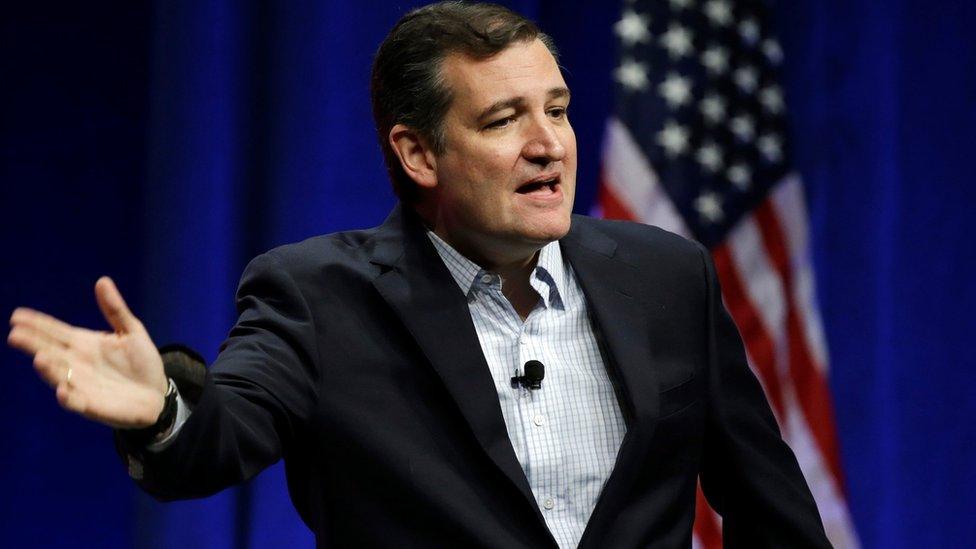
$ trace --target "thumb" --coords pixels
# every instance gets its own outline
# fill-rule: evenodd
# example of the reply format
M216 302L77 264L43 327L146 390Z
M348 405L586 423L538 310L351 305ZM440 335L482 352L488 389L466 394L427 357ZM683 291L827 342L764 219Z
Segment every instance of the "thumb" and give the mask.
M128 333L138 328L139 322L129 309L112 279L106 276L99 278L95 285L96 300L103 315L116 332Z

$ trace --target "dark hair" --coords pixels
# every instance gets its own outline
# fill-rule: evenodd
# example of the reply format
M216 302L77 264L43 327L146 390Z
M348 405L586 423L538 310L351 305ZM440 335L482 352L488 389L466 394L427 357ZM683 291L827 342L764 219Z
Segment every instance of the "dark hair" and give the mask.
M410 11L398 21L379 47L372 66L371 87L372 109L380 144L395 193L404 203L416 200L416 185L403 170L388 141L389 131L397 124L404 124L428 140L435 154L443 153L446 144L442 127L442 120L452 101L452 92L444 83L441 71L442 62L450 54L459 53L481 59L494 55L516 42L527 42L539 38L556 58L557 52L552 40L531 21L504 7L493 4L452 1L432 4Z

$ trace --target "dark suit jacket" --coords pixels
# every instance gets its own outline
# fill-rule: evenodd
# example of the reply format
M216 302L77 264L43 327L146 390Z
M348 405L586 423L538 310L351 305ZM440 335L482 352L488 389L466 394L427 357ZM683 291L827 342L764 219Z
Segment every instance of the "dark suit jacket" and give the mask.
M249 478L284 456L291 499L321 546L460 546L510 548L555 546L509 440L491 377L463 295L428 240L416 214L398 207L379 228L323 236L276 249L254 259L244 273L237 298L240 317L207 377L195 409L173 445L157 454L124 448L143 469L140 486L162 499L204 496ZM560 243L588 298L627 429L616 463L586 529L580 547L690 547L698 475L710 503L723 515L726 547L828 547L814 502L789 448L784 444L757 381L748 368L739 336L724 309L711 262L704 248L656 228L574 216L571 231Z

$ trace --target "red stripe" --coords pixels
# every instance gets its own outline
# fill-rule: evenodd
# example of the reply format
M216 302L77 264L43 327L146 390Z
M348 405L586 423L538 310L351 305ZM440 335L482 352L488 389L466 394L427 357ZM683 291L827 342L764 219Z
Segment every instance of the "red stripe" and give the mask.
M708 506L699 482L696 495L696 512L694 526L694 532L701 542L704 549L722 549L722 533L715 514L713 510Z
M844 485L831 402L831 397L826 381L814 364L807 342L799 309L795 303L792 270L783 231L771 201L767 198L754 211L768 256L782 279L787 307L787 330L789 341L789 367L798 401L823 457L834 477L842 493Z
M774 340L764 325L756 309L748 298L745 286L733 264L728 244L723 243L714 247L711 251L727 307L743 339L758 375L761 379L772 407L780 421L781 429L785 426L786 413L782 385L775 363L776 358Z
M609 219L639 221L636 216L614 192L610 186L606 183L606 178L605 174L601 173L601 181L598 190L598 200L601 207L604 218Z

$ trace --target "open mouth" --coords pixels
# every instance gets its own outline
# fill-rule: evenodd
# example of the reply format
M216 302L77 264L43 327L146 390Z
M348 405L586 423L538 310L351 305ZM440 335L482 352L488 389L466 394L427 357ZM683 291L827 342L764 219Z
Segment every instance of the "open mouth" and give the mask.
M559 183L559 176L555 175L547 178L528 182L516 189L516 192L520 194L548 194L556 192L557 187Z

